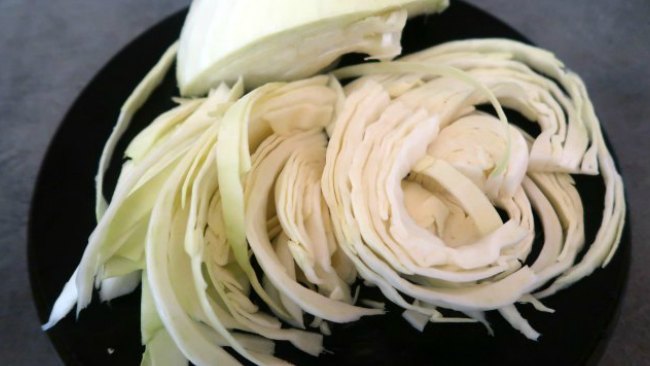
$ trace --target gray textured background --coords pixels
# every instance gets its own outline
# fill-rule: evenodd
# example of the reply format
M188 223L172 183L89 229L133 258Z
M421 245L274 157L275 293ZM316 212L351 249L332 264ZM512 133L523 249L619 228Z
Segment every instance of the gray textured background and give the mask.
M27 278L25 235L28 207L35 177L47 145L64 114L83 87L105 62L133 38L166 16L188 4L187 0L90 1L74 0L0 0L0 282L0 365L61 365L53 348L39 328ZM650 261L650 226L646 222L649 210L650 166L648 155L650 101L650 0L607 1L603 0L555 1L523 0L470 0L475 4L498 16L538 44L553 51L585 79L604 127L621 162L631 208L633 249L633 261L621 317L602 361L602 365L650 365L650 268L646 266Z

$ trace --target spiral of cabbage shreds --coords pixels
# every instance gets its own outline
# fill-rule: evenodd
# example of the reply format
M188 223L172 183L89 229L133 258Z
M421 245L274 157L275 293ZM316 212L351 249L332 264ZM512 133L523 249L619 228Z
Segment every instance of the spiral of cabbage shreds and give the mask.
M539 311L552 311L539 302L610 262L620 240L625 211L622 180L605 145L597 118L581 79L547 51L509 40L488 39L450 42L389 62L363 64L298 81L270 83L244 94L241 80L233 86L222 84L202 99L177 99L178 106L157 118L131 142L115 192L91 237L79 267L57 301L46 328L52 326L76 305L79 312L90 302L93 287L98 287L103 301L131 292L142 282L141 339L146 348L142 364L156 364L162 360L176 364L238 364L226 346L256 364L286 364L274 356L274 340L290 341L299 350L316 356L323 351L322 336L330 333L328 323L352 322L363 316L380 315L383 310L356 305L358 280L380 289L386 299L403 308L405 319L421 331L428 322L486 321L483 313L494 309L526 337L537 340L539 333L517 312L516 303L532 303ZM594 243L585 243L583 206L571 174L601 175L606 186L602 219ZM536 137L507 122L502 106L517 111L540 128ZM544 236L540 254L526 266L536 231ZM440 309L452 309L468 317L446 317ZM497 116L476 107L492 103ZM338 79L357 77L343 88ZM534 214L540 217L541 227L535 227ZM575 260L586 245L584 257Z

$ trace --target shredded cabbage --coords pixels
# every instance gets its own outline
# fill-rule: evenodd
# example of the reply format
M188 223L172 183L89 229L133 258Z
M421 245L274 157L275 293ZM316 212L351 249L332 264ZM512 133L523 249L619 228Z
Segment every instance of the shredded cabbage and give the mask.
M103 302L130 293L141 283L142 365L240 364L224 347L228 347L255 364L283 365L287 362L274 356L274 340L288 341L300 351L316 356L323 352L323 336L333 333L328 325L384 314L384 303L357 298L351 287L358 278L379 288L387 300L403 308L403 318L421 332L431 322L480 322L492 333L484 313L494 309L526 338L537 339L540 335L517 310L517 303L531 303L537 311L554 312L540 301L606 265L616 252L625 218L624 186L607 149L584 83L549 52L511 40L489 39L449 42L390 62L368 63L339 69L330 74L300 79L327 65L343 52L360 49L380 58L392 58L406 15L403 9L422 11L440 10L445 1L414 1L342 2L289 19L280 7L257 6L249 21L275 14L287 24L245 34L242 50L227 42L214 49L202 45L222 38L230 23L220 24L209 15L230 6L237 11L241 3L194 1L181 41L178 74L182 94L200 94L213 87L205 98L177 99L178 106L158 117L132 141L109 206L102 198L102 178L113 150L133 114L160 81L171 64L175 50L173 45L128 99L102 155L98 176L97 224L80 263L54 305L45 329L52 327L76 306L78 313L88 305L96 287ZM354 42L278 76L274 59L266 60L270 68L252 69L249 57L264 55L270 41L285 44L296 29L334 29L333 24L347 24L356 36L372 28L383 38L364 49ZM606 185L602 222L595 239L578 262L576 258L585 245L583 206L571 174L600 174ZM509 123L502 107L514 108L542 130L536 137ZM536 231L544 231L544 245L534 263L525 265ZM324 32L314 48L328 47L343 36ZM252 86L272 79L298 79L268 83L245 94L243 73ZM445 317L443 309L454 309L468 317ZM487 102L494 107L496 116L476 109ZM254 292L270 308L270 314L252 300ZM343 88L338 79L357 78ZM535 228L533 213L540 217L542 228ZM216 25L203 33L203 21ZM222 69L223 62L238 61Z

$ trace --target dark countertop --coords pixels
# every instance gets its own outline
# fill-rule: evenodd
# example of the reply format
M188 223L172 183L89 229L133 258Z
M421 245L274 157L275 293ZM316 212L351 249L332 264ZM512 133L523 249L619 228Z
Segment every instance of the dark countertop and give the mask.
M0 276L2 283L0 294L0 365L57 365L62 364L45 335L40 329L28 282L26 258L26 223L31 194L38 169L48 144L64 114L84 86L109 58L137 35L166 16L187 5L187 0L94 1L70 0L46 1L24 0L2 0L0 4L0 248ZM604 128L620 161L629 199L632 226L633 256L629 280L620 318L602 360L602 365L650 365L650 266L645 265L650 261L650 226L644 222L650 215L650 167L648 141L650 137L650 23L650 2L646 0L607 1L603 0L551 1L527 0L470 0L475 4L504 20L539 45L553 51L585 80Z

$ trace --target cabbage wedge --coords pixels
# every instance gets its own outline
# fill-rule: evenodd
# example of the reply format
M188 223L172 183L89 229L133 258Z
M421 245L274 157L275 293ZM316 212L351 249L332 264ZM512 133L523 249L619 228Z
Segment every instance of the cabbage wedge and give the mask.
M243 76L249 88L269 82L299 79L313 75L333 63L343 54L354 52L367 54L370 59L389 60L401 54L400 38L402 30L408 17L426 13L440 12L448 6L448 0L323 0L313 1L291 0L260 1L250 0L194 0L192 4L181 34L177 67L177 79L182 95L201 96L221 81L232 82Z

